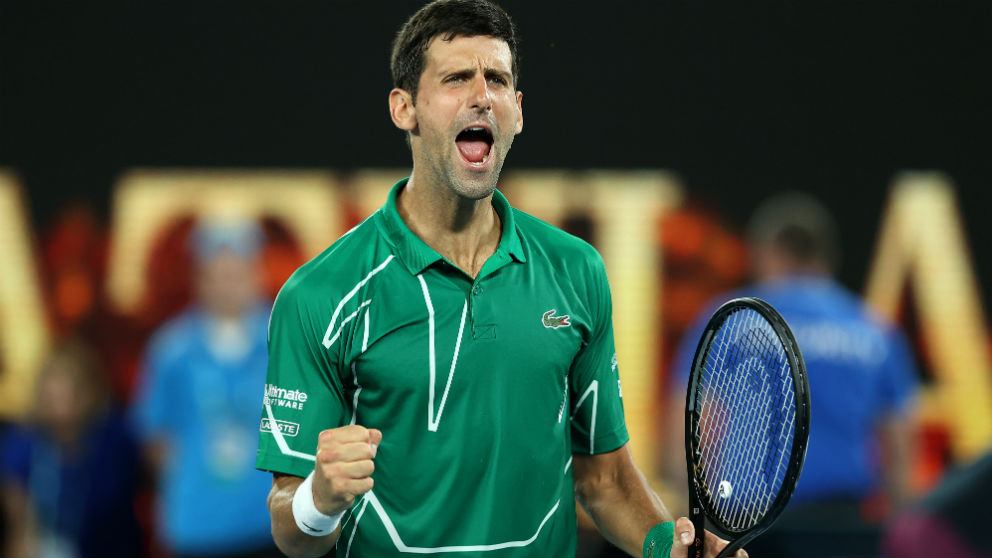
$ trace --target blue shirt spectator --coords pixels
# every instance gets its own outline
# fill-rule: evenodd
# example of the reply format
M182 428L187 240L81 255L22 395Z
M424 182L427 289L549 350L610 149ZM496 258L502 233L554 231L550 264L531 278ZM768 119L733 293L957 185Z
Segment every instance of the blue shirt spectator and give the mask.
M828 278L815 275L793 275L754 285L719 297L719 303L741 296L755 296L768 302L781 313L796 336L808 370L812 412L807 456L799 483L790 506L820 499L843 498L860 499L883 487L883 471L876 427L891 417L907 417L916 389L916 378L911 354L906 340L900 331L873 315L859 298ZM684 338L674 359L675 383L685 386L698 339L715 304L697 322Z
M197 261L197 303L156 331L146 351L139 393L132 410L133 421L159 477L158 534L167 548L180 555L236 555L274 549L266 504L272 477L253 468L267 364L266 340L269 305L260 300L257 267L258 236L253 224L199 223L192 239Z
M752 555L824 556L877 554L880 541L879 518L869 518L861 511L868 497L886 495L891 508L898 509L908 501L915 396L918 382L906 337L895 326L880 319L860 299L831 278L840 258L835 223L824 207L807 195L784 194L765 202L752 217L749 232L750 257L756 283L718 298L685 334L673 360L673 411L681 409L692 359L702 331L712 311L723 301L742 296L758 296L780 311L795 334L807 367L811 399L811 424L805 465L789 506L770 531L747 546ZM672 430L681 432L683 420L672 420Z

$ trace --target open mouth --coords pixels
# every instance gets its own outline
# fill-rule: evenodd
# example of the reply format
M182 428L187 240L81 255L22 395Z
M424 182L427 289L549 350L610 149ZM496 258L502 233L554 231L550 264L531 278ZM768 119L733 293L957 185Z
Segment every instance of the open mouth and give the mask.
M486 163L492 150L493 140L493 136L491 132L487 127L481 126L469 126L461 131L456 138L456 143L458 150L463 158L471 164L480 166Z

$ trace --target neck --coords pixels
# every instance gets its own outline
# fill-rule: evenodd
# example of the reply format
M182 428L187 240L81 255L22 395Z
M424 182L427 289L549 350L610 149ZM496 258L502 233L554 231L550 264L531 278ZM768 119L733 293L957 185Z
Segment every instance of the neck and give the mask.
M444 188L416 181L412 175L397 199L397 208L401 217L410 229L429 246L473 278L477 276L486 260L495 253L499 243L501 231L501 222L492 205L492 194L477 200L462 197Z

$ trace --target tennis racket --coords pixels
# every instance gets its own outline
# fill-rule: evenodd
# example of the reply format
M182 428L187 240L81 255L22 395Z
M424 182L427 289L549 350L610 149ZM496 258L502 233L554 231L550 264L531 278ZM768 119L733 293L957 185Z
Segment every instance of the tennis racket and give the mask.
M810 399L805 365L794 336L785 321L773 307L758 298L738 298L723 304L710 319L697 347L689 379L685 413L685 444L688 475L690 518L697 534L688 556L698 558L704 557L704 531L706 527L730 541L719 557L730 555L769 528L785 507L795 488L804 462L809 431Z

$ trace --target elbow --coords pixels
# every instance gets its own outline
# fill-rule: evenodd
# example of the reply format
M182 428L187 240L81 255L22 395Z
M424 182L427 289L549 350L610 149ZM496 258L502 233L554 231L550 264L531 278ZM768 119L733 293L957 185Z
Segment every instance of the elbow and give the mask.
M618 485L616 478L608 474L598 473L600 474L587 474L576 476L574 482L574 489L577 501L585 510L591 514L596 508L598 503L615 496Z
M575 477L574 486L575 495L577 500L583 508L587 508L592 496L596 493L595 482L590 479Z
M612 452L588 456L575 454L573 458L573 469L574 489L577 499L584 509L590 513L602 503L620 500L626 496L626 487L630 486L639 473L633 465L627 446L625 445Z

